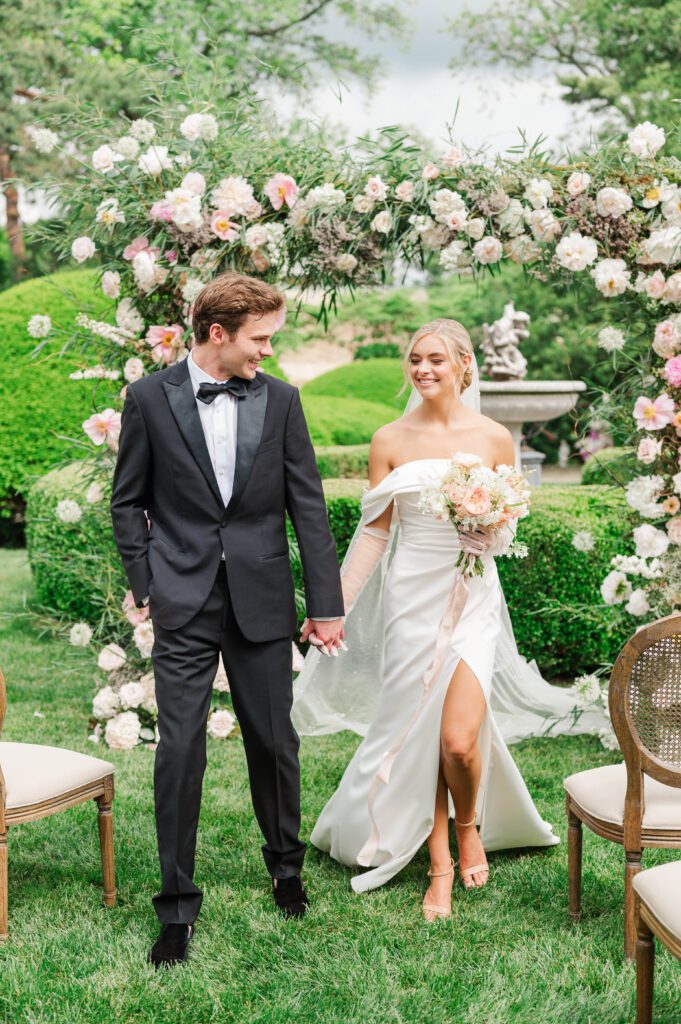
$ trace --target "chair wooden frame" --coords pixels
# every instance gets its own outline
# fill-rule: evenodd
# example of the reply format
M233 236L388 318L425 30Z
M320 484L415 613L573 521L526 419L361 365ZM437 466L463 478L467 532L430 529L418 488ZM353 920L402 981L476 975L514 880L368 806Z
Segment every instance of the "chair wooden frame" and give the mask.
M681 771L654 757L643 745L631 716L628 699L628 688L635 664L642 652L664 638L681 635L681 612L654 622L638 631L623 647L612 670L609 686L609 706L612 723L624 757L627 779L623 825L608 822L588 813L567 792L569 911L572 920L578 920L581 914L582 824L600 836L623 846L625 857L624 886L624 935L625 955L630 960L634 960L637 938L637 901L632 883L641 868L643 848L681 849L681 824L675 830L657 830L641 825L645 809L643 776L647 775L664 784L681 788Z
M6 808L6 786L0 765L0 940L8 939L8 857L7 834L9 826L37 820L92 799L98 804L98 822L103 882L103 899L106 906L114 906L116 899L113 830L114 775L110 773L95 781L58 795L51 799L15 808ZM6 690L4 676L0 670L0 730L1 734L7 707Z
M658 938L677 958L681 960L681 940L667 929L651 910L648 905L637 897L636 901L637 921L636 962L637 976L637 1024L652 1024L655 950L654 937Z

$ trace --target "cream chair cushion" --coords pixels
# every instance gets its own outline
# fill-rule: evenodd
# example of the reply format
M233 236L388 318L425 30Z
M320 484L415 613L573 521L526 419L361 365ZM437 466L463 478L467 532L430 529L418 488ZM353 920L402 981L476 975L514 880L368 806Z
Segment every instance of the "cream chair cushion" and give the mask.
M0 763L6 784L6 809L14 809L49 800L96 781L114 772L114 766L109 762L66 749L40 745L9 742L0 742Z
M674 861L645 870L636 875L633 880L633 886L641 899L669 932L681 941L681 861Z
M623 825L625 796L627 780L625 763L616 765L604 766L573 774L564 780L565 788L576 803L592 816L613 824ZM659 830L681 830L681 789L667 786L645 775L644 782L645 808L642 823L644 828Z

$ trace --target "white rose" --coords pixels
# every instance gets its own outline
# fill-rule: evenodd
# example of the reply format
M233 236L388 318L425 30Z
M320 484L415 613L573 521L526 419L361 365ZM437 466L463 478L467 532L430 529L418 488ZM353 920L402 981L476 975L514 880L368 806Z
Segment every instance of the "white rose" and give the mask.
M75 501L68 499L63 499L58 502L55 511L57 518L62 522L70 524L77 522L82 518L82 511L79 505Z
M150 620L146 620L135 627L133 634L133 638L140 654L144 658L150 658L153 649L154 639L153 625Z
M405 202L411 201L413 197L414 187L413 183L408 180L404 180L397 185L395 189L395 197L399 200Z
M599 190L596 197L596 201L597 211L600 216L605 217L618 218L630 210L633 205L633 201L625 190L612 187L606 187Z
M201 196L205 193L206 183L204 176L198 172L189 172L184 177L181 183L181 188L197 195Z
M114 643L110 643L103 648L100 652L97 663L99 668L107 672L115 671L124 665L126 661L126 655L122 648Z
M389 188L386 183L385 184L379 176L371 176L368 180L364 188L364 193L371 198L377 201L383 201L388 194Z
M556 256L561 266L574 272L582 271L596 259L598 254L596 241L592 238L583 235L576 230L561 238L556 247Z
M465 231L469 238L473 240L480 240L484 236L485 226L485 220L482 218L474 218L467 221L465 225Z
M619 295L626 291L629 286L631 274L627 268L624 260L618 259L603 259L591 271L594 282L598 290L606 297L610 297Z
M29 336L35 339L45 338L49 333L52 325L50 317L46 315L35 314L29 320L27 326L27 332Z
M82 622L77 622L71 628L69 634L69 641L71 645L81 647L88 646L92 638L93 632L90 626L86 623Z
M184 119L180 126L180 131L183 136L190 141L204 140L205 141L213 141L217 138L218 130L218 123L214 115L203 113L198 114L190 114Z
M380 233L387 234L390 232L392 225L392 218L389 212L385 210L378 213L372 220L370 225L372 230Z
M120 293L120 285L121 281L120 274L115 271L108 270L102 274L101 283L102 290L105 296L109 298L114 299L118 297Z
M107 174L115 169L115 164L122 159L121 155L113 150L110 146L105 144L101 146L93 152L91 160L93 168L100 173Z
M375 201L372 197L362 193L355 196L352 203L353 210L361 214L368 214L374 209Z
M113 148L120 157L125 160L132 160L136 159L139 153L140 146L138 140L131 135L125 135L120 138L113 144Z
M537 241L548 242L560 235L561 231L560 224L551 211L547 209L537 209L529 212L526 216L527 221L534 237Z
M90 504L95 504L99 502L103 499L104 494L102 486L99 483L95 482L88 487L86 494L86 501Z
M96 250L95 244L91 238L87 236L80 236L73 241L71 248L71 254L74 259L80 263L92 257Z
M217 739L224 739L234 730L235 720L228 710L222 709L216 709L209 717L207 725L207 731L210 736Z
M156 275L155 258L149 251L145 250L136 254L132 261L133 274L137 285L143 291L148 291L153 287L156 282Z
M121 686L119 692L121 706L125 709L137 708L142 704L146 696L145 688L138 682L132 681Z
M473 256L482 264L492 264L497 262L501 259L503 252L503 247L501 242L493 236L488 236L484 237L473 246Z
M538 244L526 234L522 234L509 239L506 244L506 250L509 258L516 263L522 264L537 259L541 256L541 250Z
M243 236L248 249L255 250L267 244L268 236L267 228L263 225L257 224L247 228Z
M126 361L123 371L124 378L130 383L140 379L144 376L144 362L138 357L132 357Z
M628 613L635 616L643 616L649 612L650 606L645 592L642 588L638 588L631 593L625 609Z
M525 217L525 209L520 201L516 198L510 200L509 204L500 214L498 218L501 229L511 236L515 236L522 233L524 229Z
M681 227L672 225L671 226L652 231L649 238L643 244L643 250L653 263L661 263L667 266L673 265L681 261Z
M168 154L168 148L164 146L152 146L138 158L138 167L144 173L153 176L158 176L165 170L172 168L172 161Z
M118 694L110 686L106 686L98 691L93 700L92 709L93 717L97 719L108 719L112 717L119 711L121 702Z
M633 533L636 549L636 554L641 558L658 557L662 555L667 551L669 544L669 539L667 534L662 530L655 527L651 524L642 524L634 529Z
M424 167L422 171L422 178L425 180L435 180L440 174L440 169L435 165L431 163L427 163Z
M465 154L463 150L456 146L452 146L443 155L440 162L446 169L451 170L460 166L465 161Z
M640 440L637 452L637 456L638 460L647 465L652 464L661 453L663 442L662 440L656 440L651 437L645 437Z
M551 183L544 179L533 178L527 185L524 192L524 196L535 210L541 209L547 207L549 199L551 198L553 191Z
M643 159L651 159L664 144L666 138L664 129L648 121L646 121L637 125L627 136L627 141L630 151L636 156Z
M357 259L352 253L340 253L336 259L335 263L336 269L342 273L351 274L359 263Z
M145 119L137 119L132 121L129 131L132 136L141 143L149 143L156 133L156 130L153 124L149 121Z
M141 726L138 715L132 711L126 711L110 719L107 723L105 731L105 740L111 749L121 749L126 750L134 748L139 743Z
M566 189L573 198L584 193L589 187L591 180L591 176L585 172L573 172L569 177L566 184Z

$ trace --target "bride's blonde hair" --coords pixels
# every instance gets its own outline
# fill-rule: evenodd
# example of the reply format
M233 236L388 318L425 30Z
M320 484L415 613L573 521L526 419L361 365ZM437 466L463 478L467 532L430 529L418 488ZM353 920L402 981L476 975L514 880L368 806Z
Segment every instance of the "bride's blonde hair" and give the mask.
M469 353L474 360L473 345L466 329L461 323L455 320L443 318L439 318L425 324L417 330L408 343L403 359L403 372L405 379L405 383L399 393L403 393L406 387L411 385L410 365L409 360L415 346L424 336L433 335L439 339L444 345L451 362L462 374L461 393L471 385L473 378L472 364L464 369L462 356Z

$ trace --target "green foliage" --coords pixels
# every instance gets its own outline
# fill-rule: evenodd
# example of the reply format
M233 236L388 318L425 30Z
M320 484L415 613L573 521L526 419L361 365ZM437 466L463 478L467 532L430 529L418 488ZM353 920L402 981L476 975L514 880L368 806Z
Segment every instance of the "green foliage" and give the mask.
M45 244L32 244L32 232L41 230L40 224L34 226L28 231L24 240L26 249L26 261L24 265L24 273L22 281L52 273L56 271L65 269L63 262L58 259L57 254ZM4 228L0 233L0 291L13 286L16 282L15 274L8 239L7 232Z
M392 410L388 419L395 419L397 414L396 410L401 411L407 403L410 388L405 388L403 395L397 395L404 383L400 359L379 358L363 361L358 361L339 367L316 378L303 386L301 393L304 401L308 401L310 396L327 396L331 399L347 399L360 400L365 403L378 403Z
M317 447L315 451L317 465L322 479L357 478L364 480L368 479L368 466L369 444L346 445L323 447Z
M328 397L322 394L308 394L306 387L300 390L303 407L313 444L322 446L347 445L356 445L368 442L379 427L395 418L395 411L387 405L356 398Z
M641 465L638 461L635 454L628 448L609 447L601 449L588 459L583 467L581 482L586 485L599 484L624 486L635 476L639 474Z
M400 356L400 349L397 344L388 342L384 343L371 343L359 346L354 353L354 360L364 360L378 358L383 358L398 359Z
M111 305L95 288L95 275L89 271L59 273L23 283L0 294L0 329L5 355L0 362L0 392L4 396L0 405L0 518L20 517L22 500L32 480L66 456L69 461L80 454L76 448L65 444L62 436L73 437L80 433L80 423L97 409L110 405L120 388L115 381L71 381L67 375L73 370L87 364L74 349L61 356L58 342L48 342L38 358L30 357L37 343L29 337L25 325L35 313L48 314L54 322L70 330L78 310L85 309L99 316Z

